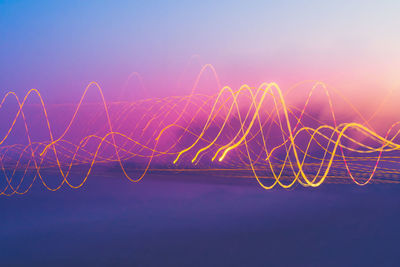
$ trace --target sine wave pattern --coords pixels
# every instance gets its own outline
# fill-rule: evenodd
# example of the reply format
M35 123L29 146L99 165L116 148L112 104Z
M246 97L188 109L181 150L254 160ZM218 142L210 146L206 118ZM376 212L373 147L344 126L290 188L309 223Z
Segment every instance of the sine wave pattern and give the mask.
M120 170L126 178L133 182L139 182L148 172L207 174L235 178L254 178L263 189L271 189L277 186L288 188L298 185L309 187L317 187L326 182L352 183L362 186L372 182L398 183L400 147L399 140L400 122L395 122L386 131L376 130L369 123L374 115L367 119L346 99L337 91L318 81L303 81L284 91L274 82L266 82L255 87L244 84L240 88L222 87L214 68L210 65L205 65L197 77L190 94L183 96L172 96L161 98L150 98L134 101L121 101L107 102L98 83L92 82L86 87L78 104L46 105L39 91L32 88L21 100L14 91L6 93L0 104L1 122L0 137L1 195L26 194L35 183L39 183L49 190L56 191L65 186L81 188L92 173L99 169ZM206 68L210 69L214 75L219 89L216 94L211 95L197 93L196 88ZM331 94L336 94L346 104L356 120L346 122L336 116ZM300 104L288 96L303 84L310 85ZM313 106L313 96L323 93L324 99ZM144 91L145 87L139 73L133 73L130 78L137 77ZM88 94L97 95L98 101L92 102L88 100ZM324 116L319 115L323 108Z

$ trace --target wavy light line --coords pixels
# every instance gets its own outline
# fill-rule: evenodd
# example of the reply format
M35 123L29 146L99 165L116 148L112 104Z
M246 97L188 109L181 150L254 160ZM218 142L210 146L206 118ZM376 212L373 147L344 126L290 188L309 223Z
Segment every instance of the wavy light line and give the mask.
M76 107L72 108L72 117L62 131L56 135L48 115L48 110L39 91L31 88L21 102L15 92L8 92L0 103L0 111L6 102L12 99L16 101L18 108L0 139L0 161L2 172L1 195L26 194L38 178L47 190L56 191L65 184L74 189L84 185L96 164L106 164L117 163L126 178L133 182L138 182L150 171L186 171L193 172L206 171L214 174L223 173L231 177L254 177L263 189L271 189L277 185L288 189L297 183L305 186L318 187L330 178L343 180L346 175L354 183L361 186L368 184L379 171L376 181L393 183L398 181L381 177L400 174L393 165L400 163L397 153L400 149L397 139L400 132L400 122L396 122L381 136L369 125L377 110L367 121L354 106L334 89L321 82L314 82L301 109L287 102L288 94L305 82L298 83L284 93L276 83L263 83L257 87L242 85L237 91L228 86L222 87L214 67L208 64L202 68L189 95L148 99L131 102L106 102L101 88L98 83L92 82L86 87ZM34 114L43 114L48 140L32 141L35 134L29 125L30 106L26 101L33 97L38 97L40 111ZM310 101L317 90L322 90L328 103L332 124L327 124L309 112ZM331 93L339 95L362 122L337 123ZM211 69L220 90L216 95L203 95L194 93L203 74L206 69ZM89 107L85 102L89 90L95 90L102 101ZM61 177L60 181L46 180L44 174L49 169L57 170ZM25 135L27 143L7 143L15 132L21 140L21 135ZM83 173L80 181L76 184L76 174L72 169L79 167ZM140 76L136 71L129 78L135 76L139 79L142 89L147 90ZM358 140L351 135L351 131L357 131L363 138ZM17 125L20 120L23 124L24 132L17 132ZM86 127L75 128L80 120L85 120Z

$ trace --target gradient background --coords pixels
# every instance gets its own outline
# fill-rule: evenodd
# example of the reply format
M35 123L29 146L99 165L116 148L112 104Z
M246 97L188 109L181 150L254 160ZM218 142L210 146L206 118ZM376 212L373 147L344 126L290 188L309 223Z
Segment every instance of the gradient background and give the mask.
M150 96L164 96L189 93L194 80L202 64L210 63L214 65L224 85L238 86L244 83L256 85L264 81L276 81L284 88L298 81L311 79L322 80L341 90L364 113L371 114L388 93L392 93L377 119L391 121L398 116L400 49L400 1L17 1L0 1L0 92L15 91L22 97L31 87L39 89L47 103L77 102L87 84L92 80L100 83L108 100L118 99L126 80L133 71L140 72ZM0 199L0 243L2 263L9 265L69 265L73 264L104 265L212 265L355 266L393 266L398 264L397 248L400 238L398 231L400 197L397 185L377 185L361 188L351 185L324 185L318 189L305 189L262 191L254 181L228 181L210 177L147 176L141 184L130 184L121 177L91 177L84 188L74 191L65 188L56 193L46 192L38 185L26 196ZM208 77L199 89L208 94L217 90L212 79ZM130 89L139 90L139 84L132 79Z
M363 92L363 98L378 90L380 95L390 89L399 88L398 70L400 66L399 3L395 1L200 1L55 1L18 1L0 1L1 71L0 87L3 92L13 90L22 93L33 87L40 89L48 101L78 100L85 85L94 80L102 84L107 95L111 98L133 70L139 72L152 94L157 96L166 95L175 87L178 79L190 61L213 64L221 77L222 83L237 86L243 83L257 84L268 80L286 84L309 79L323 80L345 91ZM192 55L199 55L200 59L191 60ZM183 94L189 88L180 88ZM199 71L199 65L193 72Z

